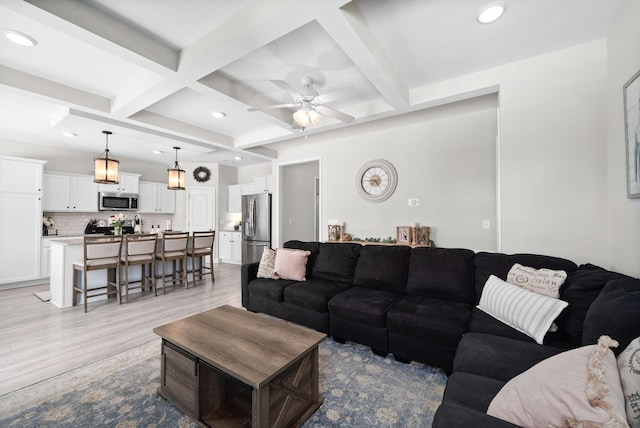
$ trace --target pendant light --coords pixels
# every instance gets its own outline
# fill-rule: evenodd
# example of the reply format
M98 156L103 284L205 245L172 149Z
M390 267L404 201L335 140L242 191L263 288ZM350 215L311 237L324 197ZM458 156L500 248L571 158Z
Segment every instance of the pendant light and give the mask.
M105 134L106 142L106 147L104 152L100 157L94 158L94 182L102 184L119 184L118 175L119 161L114 158L109 158L108 140L108 136L113 133L109 131L103 130L102 133Z
M178 162L178 151L181 147L173 147L176 151L176 157L174 165L168 169L168 189L173 190L185 190L185 172L180 166Z

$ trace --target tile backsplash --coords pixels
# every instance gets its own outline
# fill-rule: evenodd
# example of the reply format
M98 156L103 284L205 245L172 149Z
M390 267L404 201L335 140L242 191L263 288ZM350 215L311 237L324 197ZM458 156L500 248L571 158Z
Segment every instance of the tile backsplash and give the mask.
M82 236L88 223L91 219L104 220L106 225L108 217L112 214L109 212L91 213L44 212L43 215L52 219L53 225L49 228L57 230L57 236ZM166 220L173 220L174 215L152 214L140 214L142 221L142 232L147 233L151 231L151 225L155 226L160 225L161 230L165 230ZM135 213L127 213L127 219L133 220Z

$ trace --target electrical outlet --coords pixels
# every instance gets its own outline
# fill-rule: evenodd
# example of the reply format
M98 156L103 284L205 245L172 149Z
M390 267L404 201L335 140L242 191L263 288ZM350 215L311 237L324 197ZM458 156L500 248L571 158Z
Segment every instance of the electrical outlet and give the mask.
M414 207L419 205L419 200L416 198L412 198L408 199L408 206L414 206Z
M491 220L489 219L484 219L482 222L482 228L485 229L491 229Z

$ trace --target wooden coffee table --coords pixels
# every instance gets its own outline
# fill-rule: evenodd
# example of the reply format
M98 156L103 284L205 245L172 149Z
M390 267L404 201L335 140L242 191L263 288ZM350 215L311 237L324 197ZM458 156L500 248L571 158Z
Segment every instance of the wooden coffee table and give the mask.
M153 329L162 339L162 361L159 394L173 402L200 424L208 426L239 427L285 427L301 425L323 402L318 390L318 345L326 338L325 334L278 319L228 306L223 306Z

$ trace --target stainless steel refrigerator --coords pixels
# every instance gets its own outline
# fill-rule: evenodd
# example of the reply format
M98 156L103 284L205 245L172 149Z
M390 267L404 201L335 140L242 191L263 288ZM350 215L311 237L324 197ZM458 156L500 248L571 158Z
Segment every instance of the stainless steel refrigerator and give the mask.
M265 193L249 195L242 196L242 264L252 263L260 261L264 246L271 246L271 194Z

